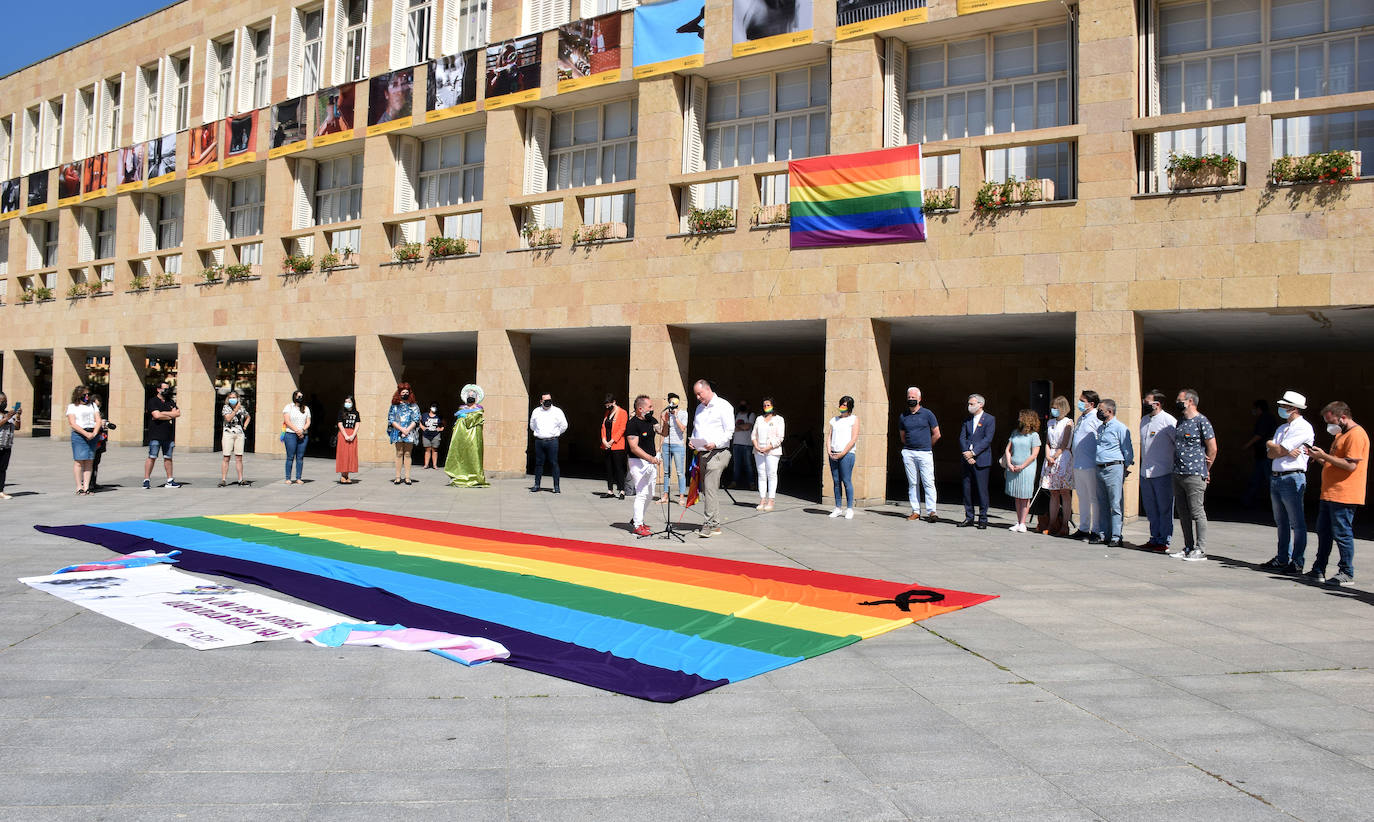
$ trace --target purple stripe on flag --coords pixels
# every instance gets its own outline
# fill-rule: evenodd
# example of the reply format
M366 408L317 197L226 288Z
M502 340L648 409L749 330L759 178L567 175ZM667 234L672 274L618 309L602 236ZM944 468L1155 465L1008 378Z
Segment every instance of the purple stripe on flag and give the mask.
M872 229L833 231L790 231L790 247L794 249L803 248L817 248L895 242L923 241L925 237L924 224L907 224Z

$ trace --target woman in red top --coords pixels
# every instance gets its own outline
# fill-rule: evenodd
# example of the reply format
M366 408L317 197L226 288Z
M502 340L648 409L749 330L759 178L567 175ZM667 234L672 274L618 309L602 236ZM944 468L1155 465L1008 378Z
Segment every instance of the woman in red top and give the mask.
M604 401L605 413L600 431L601 447L605 455L607 475L608 497L612 495L623 500L625 495L624 490L628 467L624 434L627 421L627 412L616 404L613 395L607 394Z

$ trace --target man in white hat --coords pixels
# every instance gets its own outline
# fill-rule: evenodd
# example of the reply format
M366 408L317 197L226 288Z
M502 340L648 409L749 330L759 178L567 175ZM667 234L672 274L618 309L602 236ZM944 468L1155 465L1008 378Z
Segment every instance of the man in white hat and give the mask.
M1277 529L1277 549L1275 557L1260 567L1283 573L1301 573L1304 563L1307 538L1303 499L1307 483L1306 473L1309 459L1306 449L1314 443L1314 428L1300 413L1306 409L1305 395L1289 390L1277 402L1277 410L1282 423L1266 446L1266 452L1271 461L1270 496Z

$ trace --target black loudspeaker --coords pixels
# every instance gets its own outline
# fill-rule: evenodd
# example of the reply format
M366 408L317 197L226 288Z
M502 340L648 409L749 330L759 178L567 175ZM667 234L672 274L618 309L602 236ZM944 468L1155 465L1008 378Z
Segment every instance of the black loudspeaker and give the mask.
M1031 380L1029 390L1029 407L1039 416L1043 419L1048 418L1050 406L1053 395L1053 384L1051 380Z

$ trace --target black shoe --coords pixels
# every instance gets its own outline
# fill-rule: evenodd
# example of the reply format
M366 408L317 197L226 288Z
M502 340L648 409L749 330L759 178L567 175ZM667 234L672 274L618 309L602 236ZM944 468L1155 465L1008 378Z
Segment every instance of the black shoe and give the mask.
M1286 568L1282 569L1282 573L1295 576L1302 576L1302 565L1295 563L1290 563Z
M956 524L956 528L965 528L974 526L975 522L971 519L966 519Z
M561 493L560 488L556 487L552 489L552 493L555 494L559 494Z
M925 520L930 523L937 523L939 520L936 514L932 512L925 517Z
M542 489L538 486L533 486L528 489L528 490L533 493L537 493Z
M1321 582L1324 577L1324 571L1315 566L1306 573L1302 574L1303 578L1317 582Z
M975 527L979 530L985 530L989 525L985 522L978 522Z
M1289 561L1282 561L1277 558L1274 558L1261 564L1259 567L1264 570L1277 571L1285 571L1293 564Z
M1078 540L1090 538L1091 534L1081 529L1071 534L1069 538Z
M1088 543L1093 545L1104 544L1105 540L1100 536L1096 534L1092 534L1088 539Z
M1123 546L1123 540L1119 537L1114 537L1106 542L1107 547L1119 548Z

